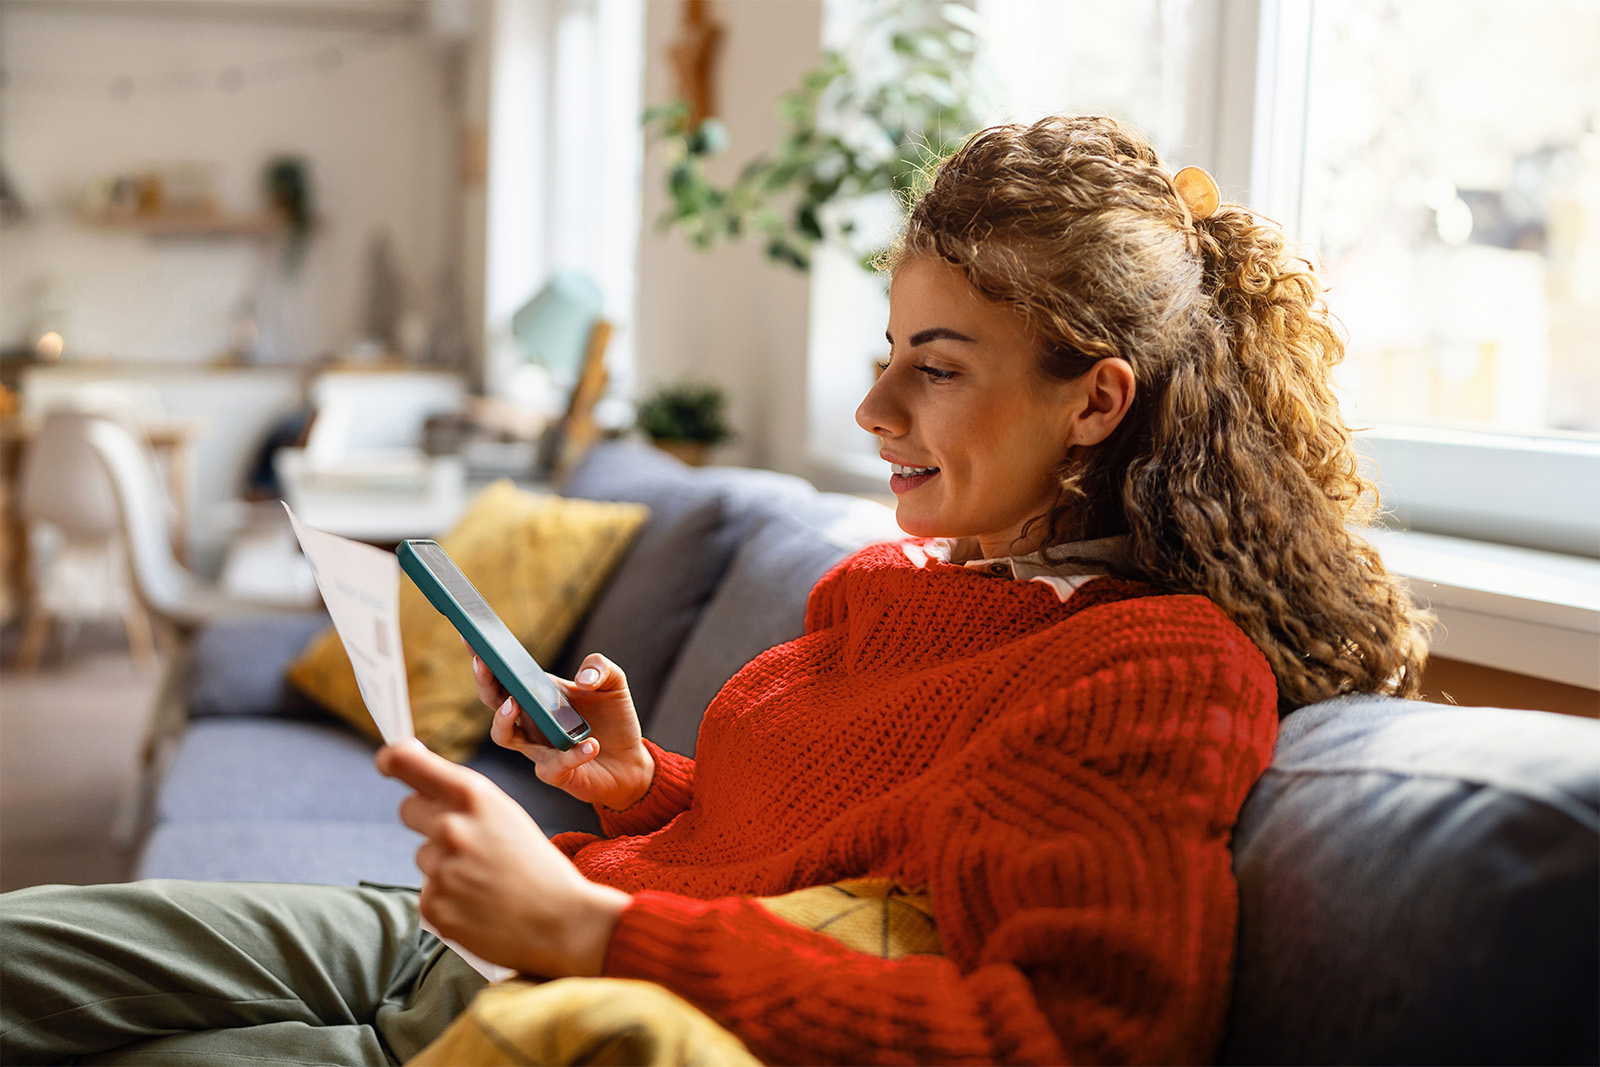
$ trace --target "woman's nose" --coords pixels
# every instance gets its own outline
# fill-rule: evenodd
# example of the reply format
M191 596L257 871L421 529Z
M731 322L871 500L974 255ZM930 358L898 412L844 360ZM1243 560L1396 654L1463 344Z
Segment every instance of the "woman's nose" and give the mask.
M895 382L898 378L895 368L891 367L880 374L877 380L858 407L855 416L857 424L869 433L881 437L893 437L902 435L907 429L907 420L904 409L895 395Z

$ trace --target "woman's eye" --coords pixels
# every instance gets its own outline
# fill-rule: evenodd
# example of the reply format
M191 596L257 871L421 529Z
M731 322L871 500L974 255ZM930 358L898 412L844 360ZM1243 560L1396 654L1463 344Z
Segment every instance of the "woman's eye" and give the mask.
M878 374L884 373L888 369L889 363L888 359L883 361L874 362L874 366Z
M915 368L935 381L943 381L951 379L955 377L955 372L941 369L926 365L919 365Z

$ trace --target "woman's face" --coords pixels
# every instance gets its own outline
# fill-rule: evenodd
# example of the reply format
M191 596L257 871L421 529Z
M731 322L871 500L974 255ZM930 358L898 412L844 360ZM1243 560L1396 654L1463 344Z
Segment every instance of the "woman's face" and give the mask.
M1073 442L1073 416L1082 408L1080 383L1050 379L1038 369L1038 342L1018 312L980 296L957 267L923 256L905 261L896 272L890 288L889 358L877 382L857 409L856 422L879 439L881 457L892 465L891 486L897 497L897 523L916 536L977 537L985 558L1025 553L1042 547L1040 530L1025 544L1019 539L1023 525L1051 508L1058 490L1056 470Z

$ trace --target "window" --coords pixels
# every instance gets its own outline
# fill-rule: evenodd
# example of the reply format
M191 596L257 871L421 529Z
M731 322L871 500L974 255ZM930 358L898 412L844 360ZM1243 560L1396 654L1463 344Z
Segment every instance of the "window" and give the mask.
M1171 166L1206 165L1230 198L1277 220L1320 261L1332 308L1346 326L1350 353L1340 379L1361 449L1377 466L1386 507L1400 526L1591 556L1600 555L1600 291L1600 77L1600 6L1589 0L1559 0L1523 5L1490 0L1135 0L1114 5L1060 0L976 0L996 78L995 119L1023 121L1057 111L1105 112L1141 125ZM813 274L809 441L819 469L881 479L872 443L850 420L879 352L886 309L881 283L864 277L843 257L819 256ZM861 0L830 0L829 11L847 10Z
M1322 256L1326 278L1349 333L1346 384L1351 420L1517 431L1600 431L1600 210L1600 7L1586 0L1507 4L1499 0L1343 0L1314 4L1306 47L1308 72L1299 232Z
M1262 5L1261 68L1276 78L1259 89L1252 205L1282 220L1319 258L1331 305L1348 330L1348 357L1339 374L1348 418L1376 466L1385 500L1398 526L1592 556L1600 555L1600 336L1592 326L1600 312L1600 78L1600 6L1580 0L1512 6L1490 0L1268 0Z

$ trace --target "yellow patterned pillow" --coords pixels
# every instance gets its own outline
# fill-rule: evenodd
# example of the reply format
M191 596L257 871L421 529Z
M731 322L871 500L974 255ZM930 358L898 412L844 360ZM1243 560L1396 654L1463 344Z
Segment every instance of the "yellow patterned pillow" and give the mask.
M501 480L479 493L453 531L439 542L537 661L548 665L591 604L649 513L643 505L580 500L530 493ZM467 649L449 621L436 611L409 579L401 578L400 621L415 734L432 750L458 762L470 756L488 735L492 714L478 702ZM380 736L363 702L346 652L331 626L316 637L286 671L290 683L370 736Z
M471 1064L481 1067L527 1064L650 1067L761 1067L739 1039L690 1004L655 983L624 979L567 978L543 983L513 980L485 987L441 1036L407 1062L410 1067Z
M851 949L886 959L898 959L907 955L943 955L943 951L928 893L924 890L910 890L887 878L862 878L798 890L776 897L756 898L756 903L783 920L827 935Z
M611 1064L668 1065L703 1064L725 1067L754 1067L758 1062L740 1040L687 1002L653 983L628 980L571 978L545 983L511 980L484 988L442 1036L407 1063L411 1065ZM849 949L888 960L910 955L942 955L942 946L927 891L909 889L888 878L863 878L801 889L781 896L754 899L776 917L835 939Z

